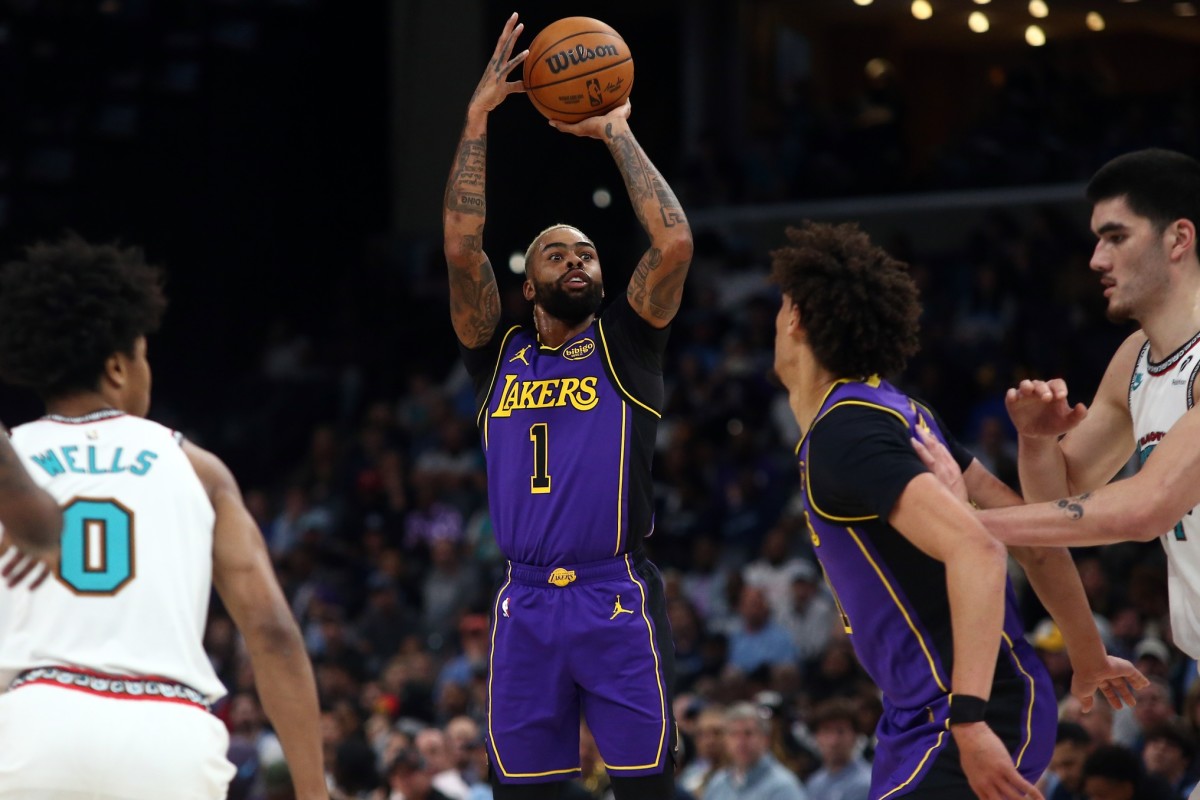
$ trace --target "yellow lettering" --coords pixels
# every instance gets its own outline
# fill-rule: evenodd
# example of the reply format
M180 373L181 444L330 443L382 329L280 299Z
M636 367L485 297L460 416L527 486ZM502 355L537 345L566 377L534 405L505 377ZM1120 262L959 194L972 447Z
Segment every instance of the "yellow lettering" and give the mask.
M492 414L492 418L509 417L513 409L520 407L517 405L518 397L518 385L516 385L516 374L507 374L505 377L505 384L501 392L501 397L496 409Z
M550 380L538 381L537 383L541 384L540 389L536 403L537 408L553 407L554 401L553 393L560 381L556 380Z
M529 381L521 383L520 400L518 408L523 409L527 409L536 407L533 398L533 393L535 388L539 381Z
M562 382L556 407L561 407L566 405L569 399L573 406L577 403L574 398L574 392L578 389L580 382L578 378L569 377L562 379Z
M588 411L595 407L598 401L598 394L596 390L598 378L595 376L590 376L581 380L579 388L577 392L572 394L571 401L572 405L578 410L583 411Z
M529 381L519 381L516 375L505 375L505 380L496 409L490 416L494 418L510 417L513 411L520 410L557 407L562 407L568 404L581 411L591 410L598 404L597 377L591 376L581 379L570 377L562 379L548 379Z

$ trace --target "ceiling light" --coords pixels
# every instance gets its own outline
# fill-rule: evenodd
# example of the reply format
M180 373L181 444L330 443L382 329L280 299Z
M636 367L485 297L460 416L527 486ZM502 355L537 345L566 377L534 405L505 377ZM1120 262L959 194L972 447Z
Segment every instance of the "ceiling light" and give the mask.
M1031 16L1041 19L1048 16L1049 10L1045 0L1030 0L1028 6L1028 10Z
M914 17L919 20L927 20L932 16L933 12L932 6L928 0L913 0L911 7L911 12Z
M1086 20L1086 25L1089 30L1098 32L1105 29L1105 21L1102 15L1097 12L1093 11L1087 13Z
M874 0L853 0L854 3L859 6L867 6L871 4Z
M990 26L988 18L983 12L975 11L970 14L968 20L968 25L971 31L978 33L982 33L987 32Z
M1039 47L1045 44L1046 40L1045 33L1042 28L1037 25L1031 25L1026 28L1025 35L1026 42L1030 45L1035 47Z
M974 0L975 3L979 5L986 5L991 2L989 1L991 0Z

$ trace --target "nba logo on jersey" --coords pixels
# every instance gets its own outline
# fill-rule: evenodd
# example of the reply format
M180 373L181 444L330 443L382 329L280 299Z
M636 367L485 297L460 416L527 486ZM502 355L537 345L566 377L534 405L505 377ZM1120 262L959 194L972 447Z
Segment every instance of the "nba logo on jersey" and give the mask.
M503 616L506 618L510 617L509 610L509 604L510 598L506 597L503 601L501 608Z

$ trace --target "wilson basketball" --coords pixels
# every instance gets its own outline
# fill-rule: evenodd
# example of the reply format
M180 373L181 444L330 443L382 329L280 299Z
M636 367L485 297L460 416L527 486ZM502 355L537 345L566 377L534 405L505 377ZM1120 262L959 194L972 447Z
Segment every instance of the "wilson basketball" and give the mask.
M529 54L523 65L523 82L529 97L538 111L548 118L568 122L577 122L588 117L605 113L622 104L629 95L634 75L632 56L626 43L612 27L596 19L585 17L569 17L554 22L541 31L529 46Z

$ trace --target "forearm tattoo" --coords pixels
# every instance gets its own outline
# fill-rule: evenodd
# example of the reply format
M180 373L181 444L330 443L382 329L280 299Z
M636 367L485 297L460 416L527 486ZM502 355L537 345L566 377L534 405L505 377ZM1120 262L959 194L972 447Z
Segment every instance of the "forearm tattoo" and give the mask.
M614 135L611 122L605 128L605 135L632 200L635 212L644 228L651 230L651 213L656 211L663 227L668 228L687 223L681 205L656 168L649 162L631 134L626 132Z
M486 164L486 134L476 139L463 139L460 143L446 190L445 207L448 211L482 216L486 214L485 186Z
M1089 492L1074 497L1061 499L1056 502L1056 506L1071 520L1078 520L1082 519L1085 513L1084 505L1091 495Z
M664 261L661 236L669 229L688 224L678 200L659 172L648 159L632 135L627 132L615 133L611 123L605 127L606 140L624 180L637 218L652 240L652 245L639 262L631 279L628 294L632 306L642 313L658 319L671 320L679 308L690 259Z

